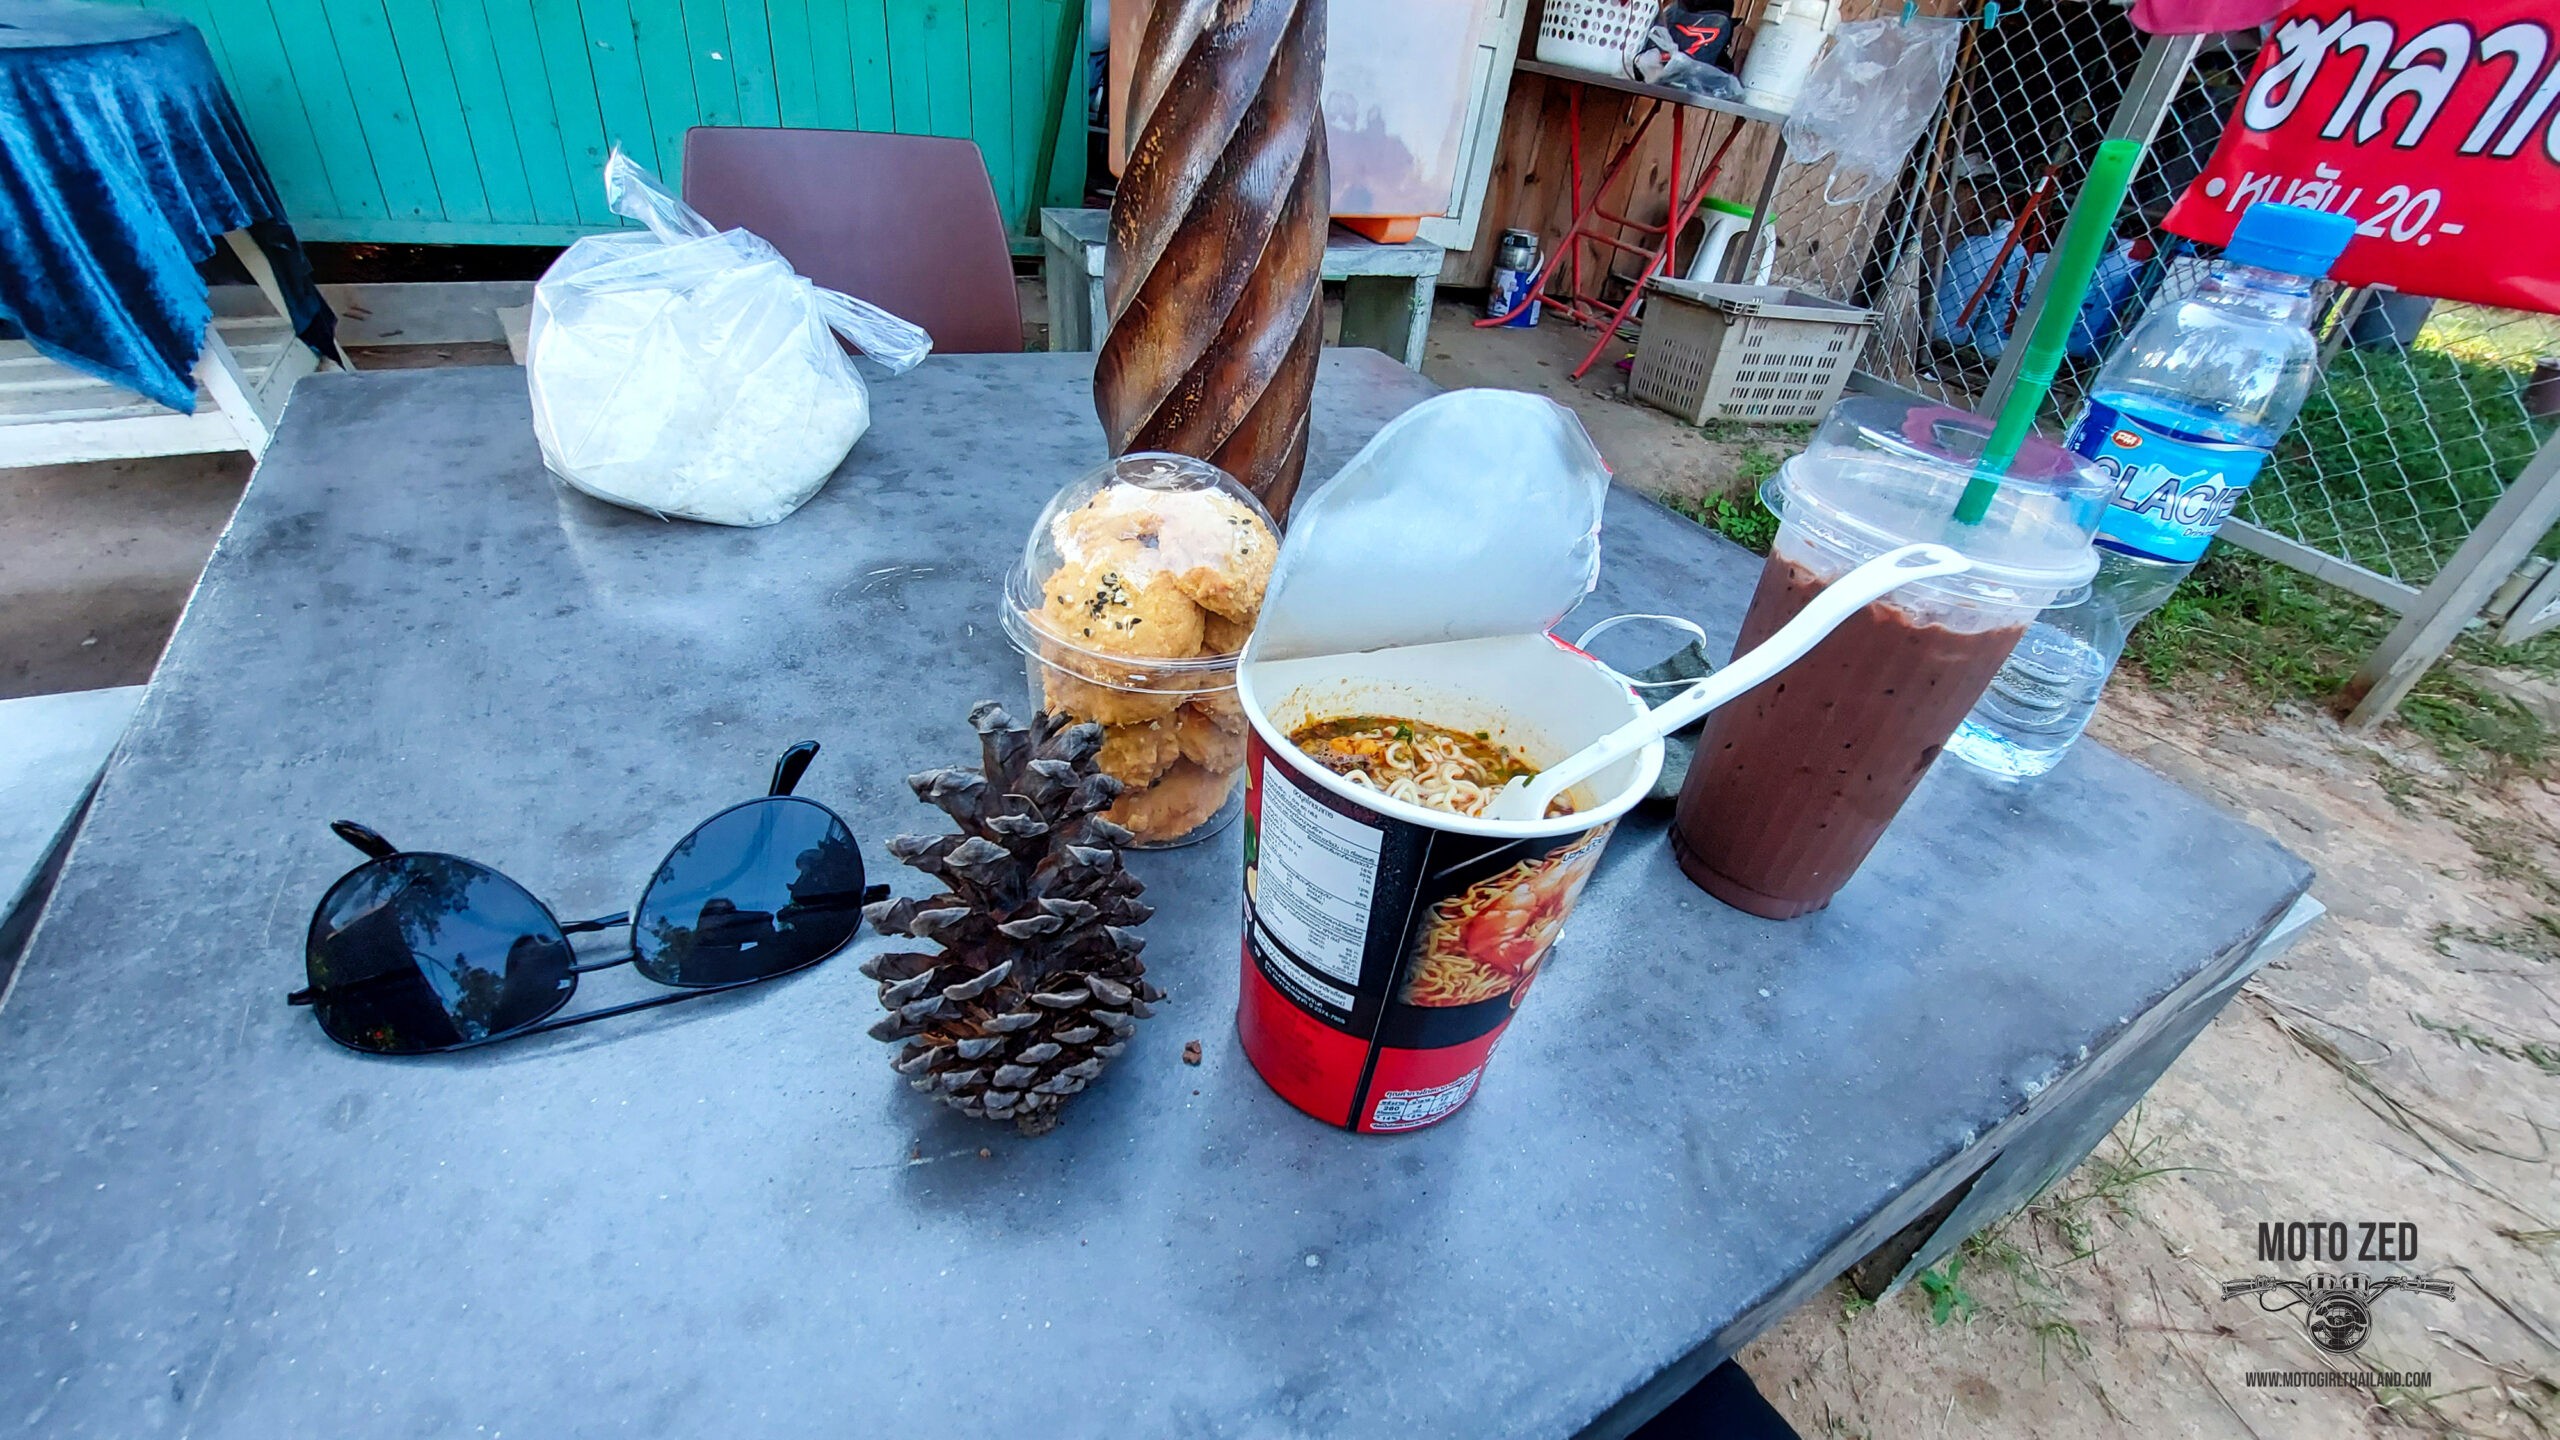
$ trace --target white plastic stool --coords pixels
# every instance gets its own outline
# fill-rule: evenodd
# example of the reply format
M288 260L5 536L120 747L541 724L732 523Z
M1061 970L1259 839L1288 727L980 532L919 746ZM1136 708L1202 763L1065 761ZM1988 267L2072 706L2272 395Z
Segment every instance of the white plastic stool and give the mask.
M1745 205L1715 197L1706 198L1692 223L1706 226L1692 262L1682 279L1707 283L1720 283L1727 251L1748 229L1755 213ZM1740 282L1767 286L1772 280L1777 236L1774 226L1764 227L1759 240L1755 274Z

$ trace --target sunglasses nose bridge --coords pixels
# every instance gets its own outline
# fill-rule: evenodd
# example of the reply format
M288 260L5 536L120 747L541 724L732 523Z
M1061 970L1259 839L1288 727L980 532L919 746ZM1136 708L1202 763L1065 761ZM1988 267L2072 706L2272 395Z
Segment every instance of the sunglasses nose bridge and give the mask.
M600 931L628 924L632 918L628 911L600 917L563 924L560 928L564 935L570 935Z

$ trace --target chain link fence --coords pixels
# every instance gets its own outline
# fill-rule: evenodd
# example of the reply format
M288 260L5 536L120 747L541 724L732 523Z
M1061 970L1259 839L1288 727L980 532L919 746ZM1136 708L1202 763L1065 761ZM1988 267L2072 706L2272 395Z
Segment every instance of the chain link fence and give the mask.
M2056 432L2078 407L2099 363L2146 312L2193 292L2213 252L2159 228L2175 198L2206 164L2256 57L2256 31L2189 41L2157 41L2135 30L2122 6L2075 1L2001 9L1996 23L1983 24L1980 4L1941 1L1920 11L1968 21L1945 106L1916 144L1898 179L1858 205L1827 204L1821 166L1789 166L1769 210L1784 282L1875 310L1880 317L1861 367L1870 377L1962 407L1990 410L2008 388L2002 360L2034 314L2035 286L2100 139L2127 134L2152 142L2042 418ZM2559 319L2373 291L2325 296L2322 382L2224 534L2395 609L2407 609L2515 480L2554 426L2533 411L2560 409Z

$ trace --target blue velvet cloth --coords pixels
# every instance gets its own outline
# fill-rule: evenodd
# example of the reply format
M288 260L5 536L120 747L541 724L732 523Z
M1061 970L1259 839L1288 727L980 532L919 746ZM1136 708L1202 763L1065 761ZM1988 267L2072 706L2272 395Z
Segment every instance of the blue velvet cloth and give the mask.
M246 228L269 256L299 336L327 355L336 322L318 291L278 198L200 35L185 21L143 10L56 0L0 0L0 333L13 327L43 353L183 412L195 408L193 369L210 316L207 289L195 266L211 256L226 231Z

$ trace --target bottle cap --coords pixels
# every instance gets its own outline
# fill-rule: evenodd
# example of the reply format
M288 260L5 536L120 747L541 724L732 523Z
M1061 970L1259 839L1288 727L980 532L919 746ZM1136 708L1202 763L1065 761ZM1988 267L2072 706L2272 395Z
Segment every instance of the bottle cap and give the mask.
M2355 236L2357 223L2349 217L2287 204L2260 202L2243 212L2224 251L2225 261L2314 278L2324 277Z

